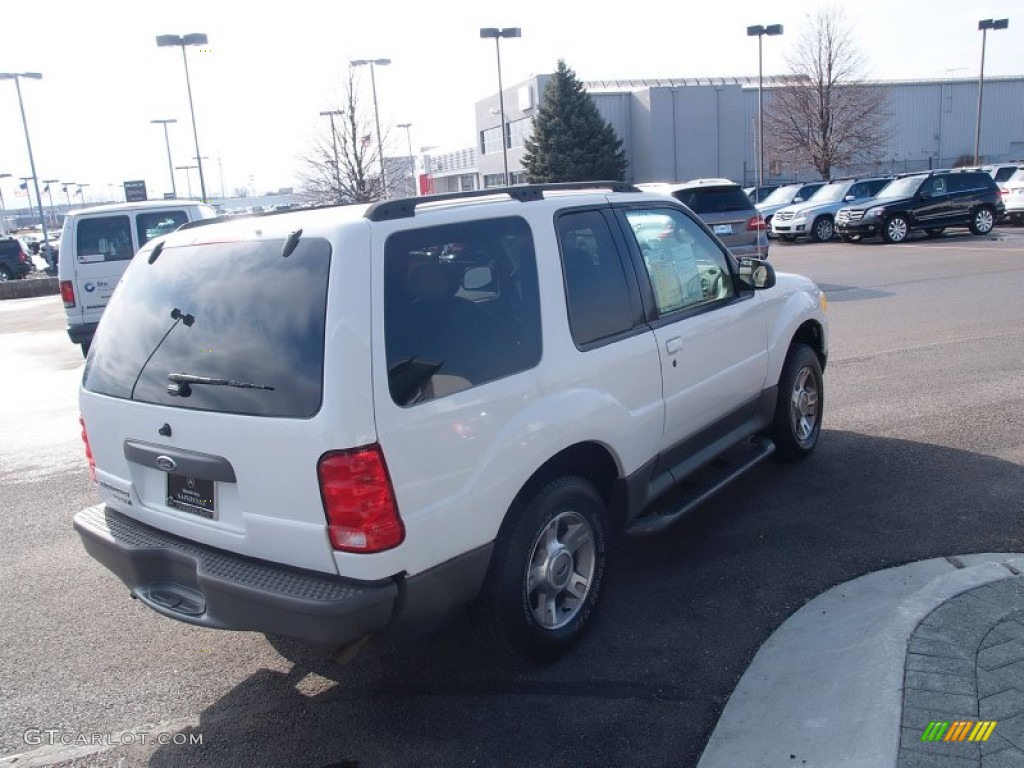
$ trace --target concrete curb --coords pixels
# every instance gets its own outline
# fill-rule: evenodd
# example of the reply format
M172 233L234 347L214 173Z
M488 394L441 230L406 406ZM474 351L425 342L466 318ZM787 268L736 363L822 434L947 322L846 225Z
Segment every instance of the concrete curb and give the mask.
M1012 553L994 553L927 560L873 573L832 588L798 610L762 646L731 696L701 758L697 768L827 766L831 768L882 768L896 765L902 720L904 671L908 640L919 623L940 605L964 591L1015 575L1005 564L1024 570L1024 556Z
M0 284L0 300L35 297L47 295L55 295L60 293L59 284L59 279L55 277L41 277L6 281Z

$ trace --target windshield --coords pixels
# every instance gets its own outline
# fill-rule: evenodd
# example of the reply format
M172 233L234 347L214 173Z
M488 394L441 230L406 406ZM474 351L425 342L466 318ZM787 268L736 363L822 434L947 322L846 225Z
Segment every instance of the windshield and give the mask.
M926 178L926 176L913 176L894 180L884 187L876 196L876 198L900 198L913 196Z
M327 285L331 248L324 239L303 238L289 255L283 258L284 240L205 244L143 251L133 260L113 295L94 340L82 384L89 391L116 397L181 408L243 414L300 418L315 415L321 403Z
M766 206L780 204L787 204L791 202L793 197L802 185L789 185L778 188L774 191L763 200L759 205Z
M820 203L838 202L844 198L854 182L842 182L838 183L827 184L821 187L809 198L809 202Z

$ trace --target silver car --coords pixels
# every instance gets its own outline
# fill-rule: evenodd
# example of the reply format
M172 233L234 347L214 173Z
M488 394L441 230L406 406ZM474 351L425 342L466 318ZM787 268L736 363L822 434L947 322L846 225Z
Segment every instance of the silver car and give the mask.
M785 207L794 204L807 201L827 182L821 181L789 184L778 188L757 205L757 210L765 220L769 234L773 216L776 212Z
M769 244L766 224L740 185L728 179L698 179L683 183L655 183L637 185L643 189L668 194L681 202L697 214L736 257L749 256L764 259L768 257Z

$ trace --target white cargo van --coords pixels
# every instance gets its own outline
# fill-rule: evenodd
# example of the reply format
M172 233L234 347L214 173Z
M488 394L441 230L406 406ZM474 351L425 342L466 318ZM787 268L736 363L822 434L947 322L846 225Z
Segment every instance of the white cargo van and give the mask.
M60 239L58 272L62 297L67 317L69 336L72 342L81 345L84 354L88 353L92 338L103 311L131 258L147 241L170 232L191 221L215 217L217 211L211 206L193 201L177 200L159 200L131 203L103 205L72 211L66 215Z

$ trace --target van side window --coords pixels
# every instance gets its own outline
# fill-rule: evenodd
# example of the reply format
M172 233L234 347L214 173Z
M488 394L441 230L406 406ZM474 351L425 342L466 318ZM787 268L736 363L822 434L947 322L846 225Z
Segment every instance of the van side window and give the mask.
M188 222L188 217L184 210L168 210L152 212L138 213L136 217L136 225L139 248L152 239L169 233Z
M108 216L84 218L78 222L76 257L81 262L129 260L134 254L129 216L125 215Z

